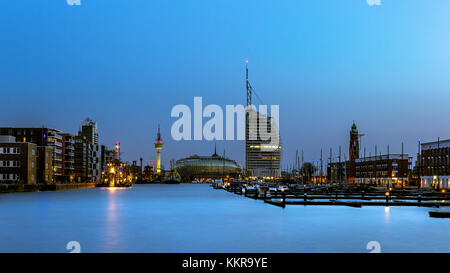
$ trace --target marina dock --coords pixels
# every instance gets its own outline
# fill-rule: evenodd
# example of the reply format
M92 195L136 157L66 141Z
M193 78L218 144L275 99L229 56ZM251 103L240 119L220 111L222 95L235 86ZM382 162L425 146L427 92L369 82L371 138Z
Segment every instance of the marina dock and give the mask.
M347 206L356 208L360 208L364 206L405 206L434 207L436 208L450 206L450 195L445 192L439 192L426 190L408 189L399 189L383 190L372 188L366 188L363 190L355 186L343 186L335 187L310 185L306 186L302 189L290 189L285 191L279 190L269 190L265 187L260 188L253 186L248 187L243 185L235 186L231 186L219 187L213 186L217 189L222 189L249 198L257 200L261 200L269 204L281 207L288 205L306 205L310 206L314 205L325 206Z

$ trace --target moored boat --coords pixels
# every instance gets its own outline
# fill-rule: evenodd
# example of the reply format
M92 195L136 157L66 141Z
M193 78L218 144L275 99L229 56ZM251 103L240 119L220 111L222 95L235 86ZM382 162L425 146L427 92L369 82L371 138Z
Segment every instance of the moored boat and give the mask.
M129 175L128 169L128 165L117 160L113 160L113 161L106 164L105 170L102 174L101 182L96 185L98 187L130 187L132 184L132 179Z
M163 183L166 184L179 184L181 183L179 179L175 176L173 176L169 177L166 181L165 179Z
M429 211L429 216L435 218L450 218L450 211Z

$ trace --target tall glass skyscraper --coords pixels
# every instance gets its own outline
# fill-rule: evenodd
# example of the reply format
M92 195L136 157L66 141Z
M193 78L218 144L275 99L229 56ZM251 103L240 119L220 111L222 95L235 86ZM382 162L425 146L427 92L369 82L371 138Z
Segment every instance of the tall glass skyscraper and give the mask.
M272 119L250 107L247 107L246 114L245 162L246 175L254 177L277 177L280 175L281 153L281 143L278 125L271 121ZM261 124L266 123L266 128L265 130ZM271 137L268 140L267 137Z

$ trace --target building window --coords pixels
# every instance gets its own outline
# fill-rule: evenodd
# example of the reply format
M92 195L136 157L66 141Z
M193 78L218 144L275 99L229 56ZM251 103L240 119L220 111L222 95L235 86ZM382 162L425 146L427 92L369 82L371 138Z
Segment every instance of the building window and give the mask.
M32 154L34 157L35 153L35 149L32 149Z

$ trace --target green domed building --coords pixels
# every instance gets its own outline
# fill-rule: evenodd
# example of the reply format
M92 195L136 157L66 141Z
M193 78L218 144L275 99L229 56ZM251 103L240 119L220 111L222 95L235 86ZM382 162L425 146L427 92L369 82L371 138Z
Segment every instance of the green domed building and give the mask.
M201 156L195 155L185 158L176 161L174 168L176 172L180 175L183 180L206 179L238 178L241 173L241 167L233 160L219 156L216 152L211 156Z

